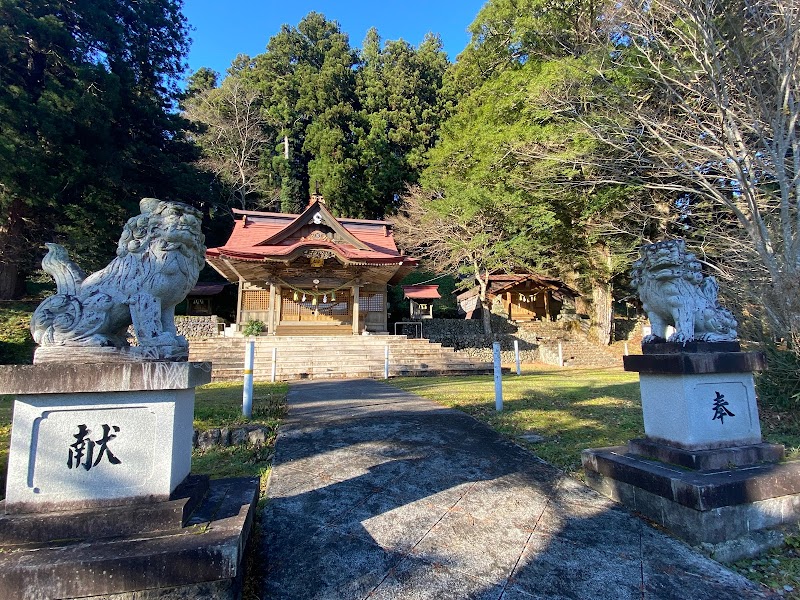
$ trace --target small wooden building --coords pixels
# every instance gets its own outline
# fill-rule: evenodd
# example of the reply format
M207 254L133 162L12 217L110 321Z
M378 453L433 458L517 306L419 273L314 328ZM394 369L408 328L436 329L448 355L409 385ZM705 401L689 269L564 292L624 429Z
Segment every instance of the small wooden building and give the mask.
M208 249L207 262L228 280L239 284L236 323L241 326L252 319L266 323L268 333L282 335L314 335L378 333L387 331L387 284L396 284L417 266L417 261L400 253L395 245L390 221L334 218L320 196L314 196L302 214L291 214L234 210L236 220L233 232L224 246Z
M186 310L186 315L191 316L208 316L214 314L213 297L222 292L226 284L218 284L198 282L189 293L186 300L187 305Z
M494 273L489 276L488 299L494 313L501 314L514 321L555 320L561 312L565 302L572 303L580 294L556 278L530 273ZM479 317L481 308L479 298L480 287L476 286L457 296L459 311L469 319Z
M433 318L433 301L441 298L437 285L422 285L417 284L402 286L405 298L409 300L410 306L410 316L411 320L428 319Z

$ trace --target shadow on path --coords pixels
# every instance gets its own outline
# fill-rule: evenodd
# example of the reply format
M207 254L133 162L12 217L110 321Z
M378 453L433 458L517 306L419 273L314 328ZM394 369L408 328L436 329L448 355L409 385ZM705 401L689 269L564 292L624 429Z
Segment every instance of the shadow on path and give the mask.
M266 571L263 598L279 600L388 598L475 599L691 599L725 600L768 597L755 585L660 532L467 415L371 380L302 383L291 386L289 415L279 432L264 518Z

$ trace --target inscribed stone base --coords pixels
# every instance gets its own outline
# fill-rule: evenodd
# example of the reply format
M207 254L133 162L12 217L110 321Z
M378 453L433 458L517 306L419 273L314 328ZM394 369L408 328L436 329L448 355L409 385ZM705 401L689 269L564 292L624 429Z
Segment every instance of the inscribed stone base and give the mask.
M738 373L682 374L658 374L640 373L640 384L645 431L647 438L685 449L698 450L759 444L762 440L752 372Z
M5 512L9 514L72 509L166 500L190 472L193 426L194 386L210 381L210 366L206 363L175 363L167 362L112 365L75 365L51 364L0 369L0 393L16 393L6 491Z
M646 459L629 452L628 446L584 450L582 460L588 484L601 493L642 514L692 545L705 545L719 549L718 559L729 561L749 555L761 548L775 545L775 537L766 530L800 521L800 461L759 465L745 468L704 472L688 470Z

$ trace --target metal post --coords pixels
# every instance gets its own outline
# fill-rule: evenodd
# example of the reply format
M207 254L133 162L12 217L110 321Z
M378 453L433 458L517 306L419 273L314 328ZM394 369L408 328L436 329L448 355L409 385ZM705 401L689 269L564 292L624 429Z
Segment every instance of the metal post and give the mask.
M251 419L252 415L253 387L253 376L254 354L255 341L252 339L247 339L245 345L244 373L243 396L243 416Z
M561 341L559 341L558 344L558 363L560 367L564 367L563 350L563 346Z
M519 346L519 341L515 339L514 342L514 346L516 365L516 373L518 376L521 375L521 364Z
M389 377L389 346L387 343L385 347L384 368L384 379L388 379Z
M271 378L271 382L274 383L276 379L277 347L273 347L272 352Z
M496 412L501 412L503 409L502 382L501 356L500 349L500 342L494 342L493 345L494 373L495 395Z

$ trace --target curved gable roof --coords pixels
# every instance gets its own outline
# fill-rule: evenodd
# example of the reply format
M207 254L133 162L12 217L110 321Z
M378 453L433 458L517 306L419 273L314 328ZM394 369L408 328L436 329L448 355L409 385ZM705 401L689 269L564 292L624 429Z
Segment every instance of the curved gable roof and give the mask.
M317 200L313 200L302 213L295 218L292 222L268 238L260 242L257 246L275 246L297 234L303 227L309 224L323 224L327 226L345 242L361 250L369 250L368 246L352 234L344 227L339 222L330 212L325 205Z

